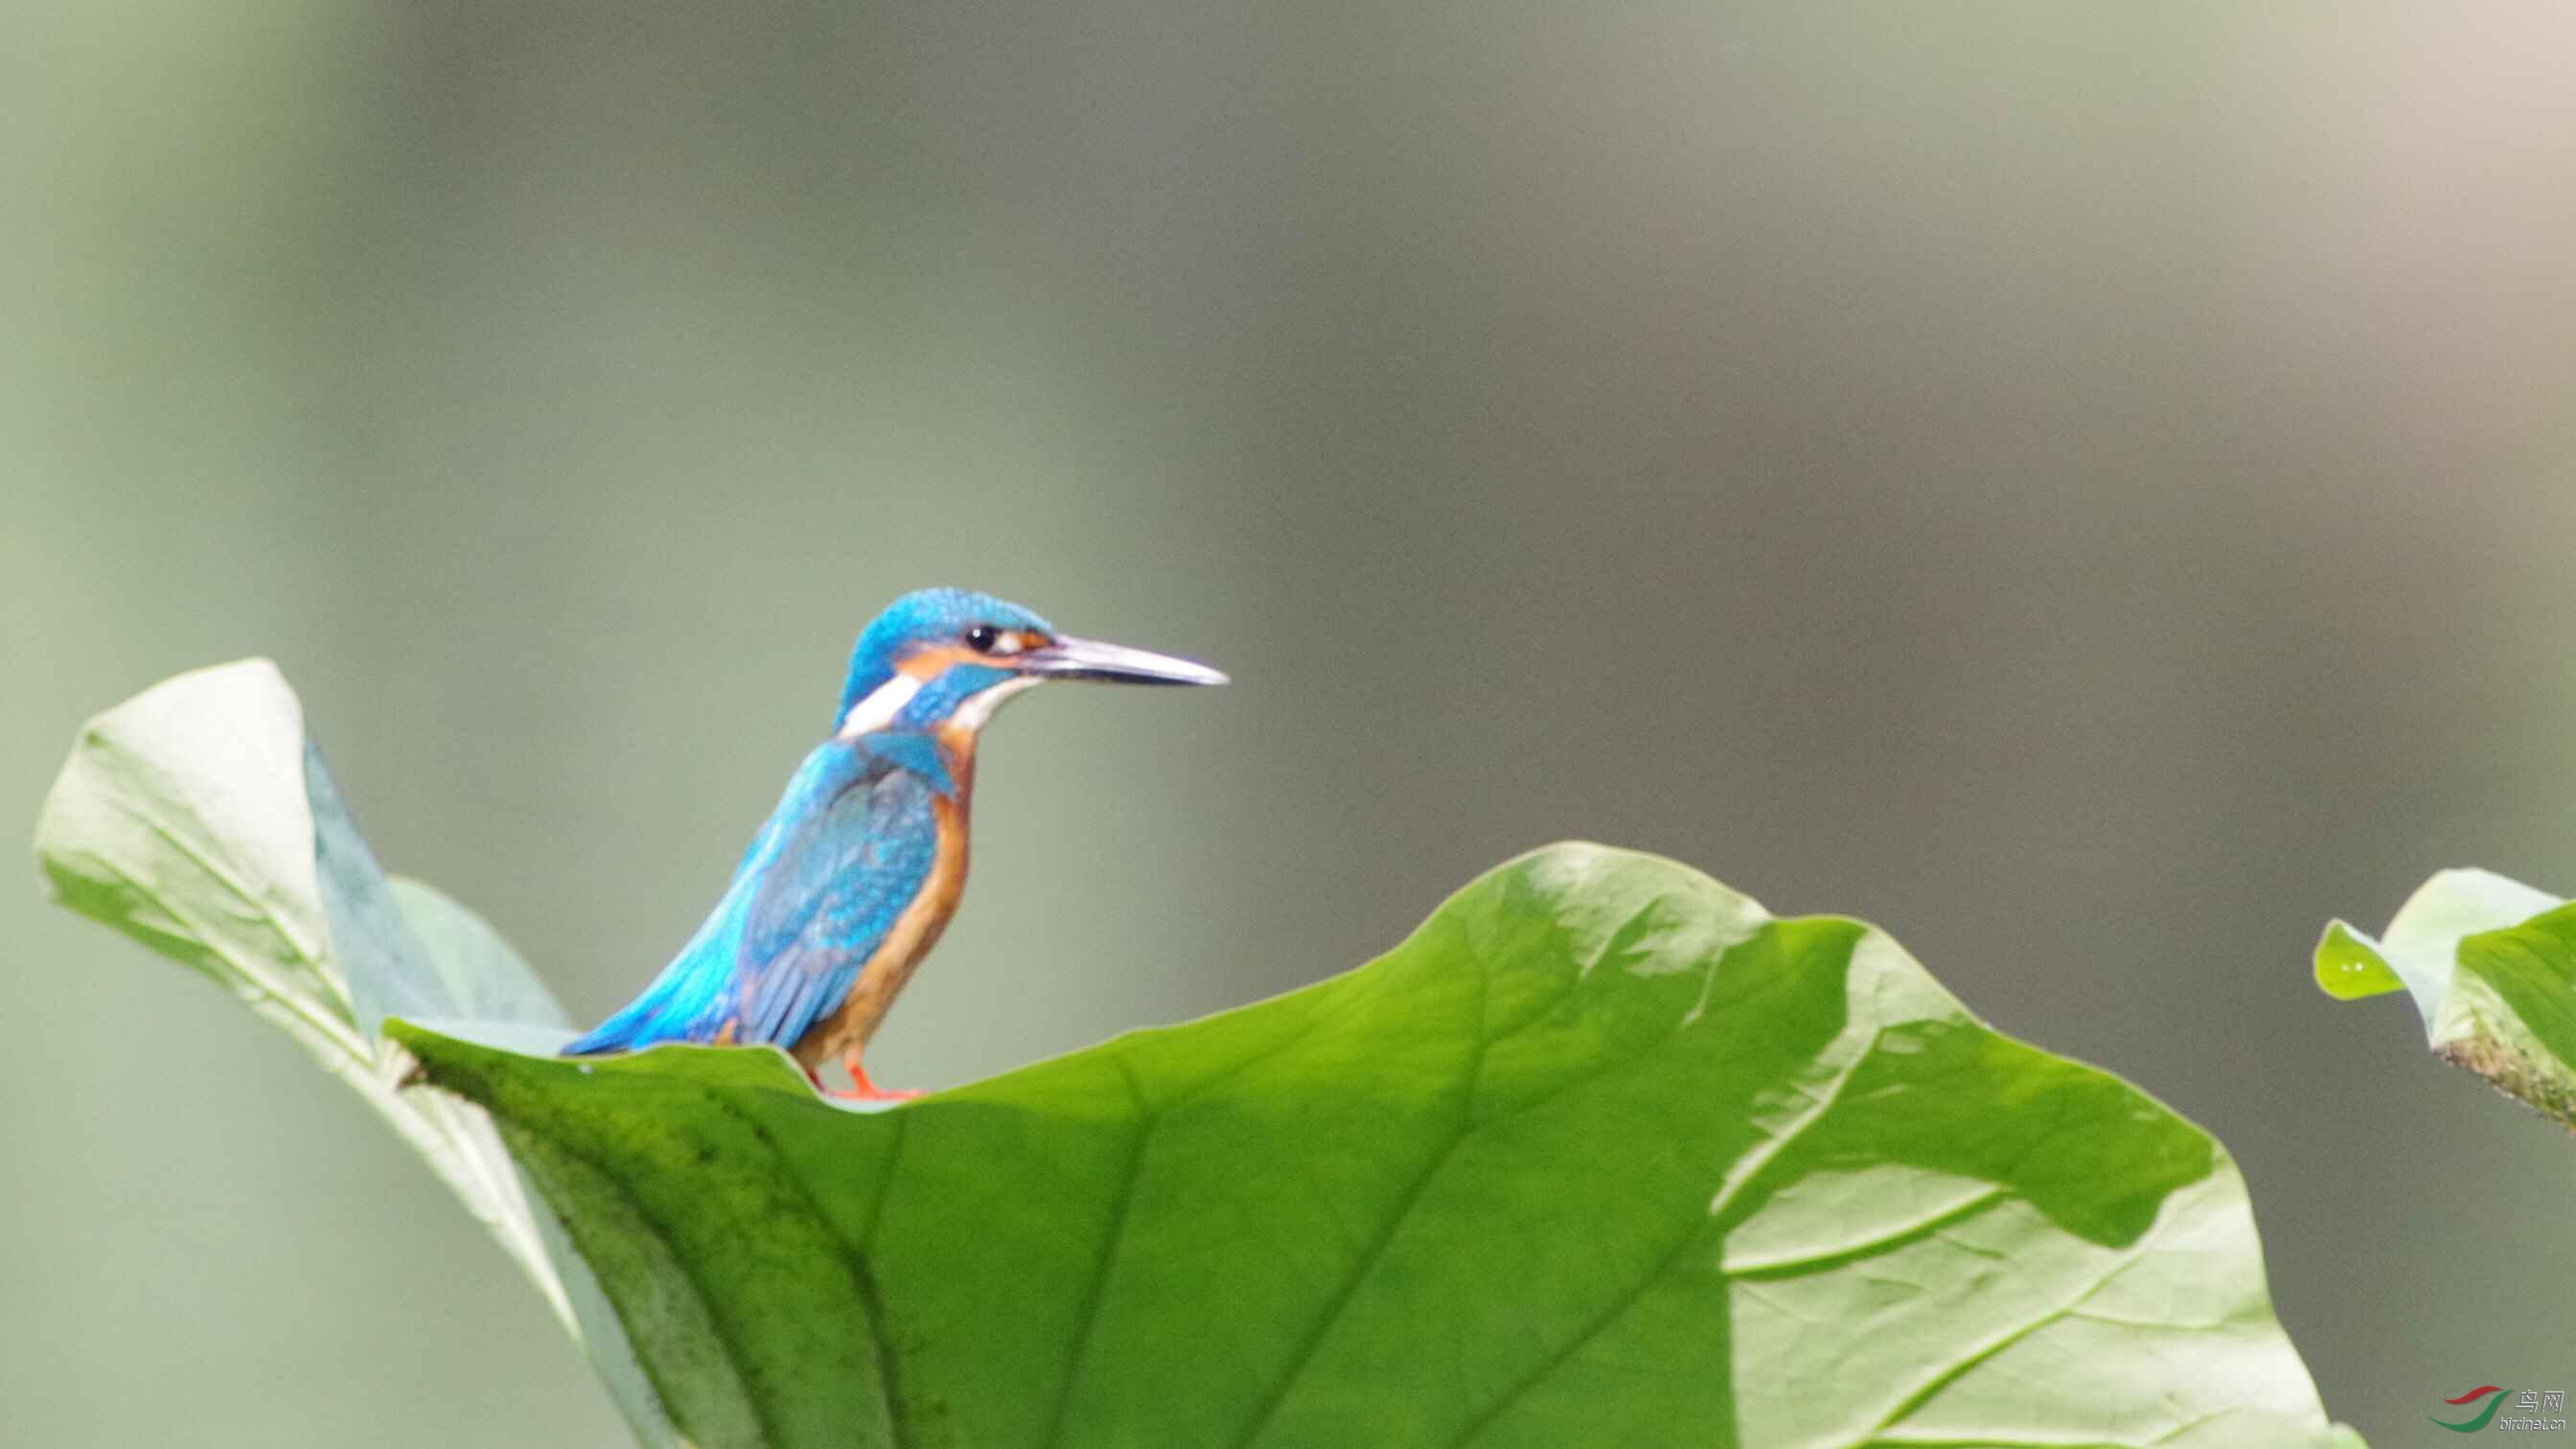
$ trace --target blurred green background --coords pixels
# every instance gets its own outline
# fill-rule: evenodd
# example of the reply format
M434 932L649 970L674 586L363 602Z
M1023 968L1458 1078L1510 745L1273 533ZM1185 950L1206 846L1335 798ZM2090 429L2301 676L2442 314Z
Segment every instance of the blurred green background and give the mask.
M985 754L976 889L871 1059L883 1080L932 1086L1297 985L1375 953L1482 866L1565 835L1667 851L1788 911L1843 910L1883 923L2001 1027L2119 1070L2222 1135L2250 1177L2281 1311L2334 1410L2387 1444L2414 1443L2433 1398L2479 1383L2576 1387L2576 1152L2559 1132L2429 1059L2403 1002L2338 1009L2307 984L2306 951L2330 913L2377 925L2431 868L2469 862L2576 888L2575 570L2576 112L2563 7L1318 5L356 5L21 4L0 47L0 818L27 824L79 720L175 670L257 652L284 663L380 856L482 908L592 1020L642 984L692 928L794 762L827 725L850 635L892 593L952 581L1024 599L1072 629L1210 658L1239 681L1212 695L1056 690L1010 711ZM263 1025L170 965L39 903L33 880L0 895L13 1001L0 1078L9 1217L0 1241L0 1438L42 1445L612 1445L616 1421L529 1291L391 1135Z

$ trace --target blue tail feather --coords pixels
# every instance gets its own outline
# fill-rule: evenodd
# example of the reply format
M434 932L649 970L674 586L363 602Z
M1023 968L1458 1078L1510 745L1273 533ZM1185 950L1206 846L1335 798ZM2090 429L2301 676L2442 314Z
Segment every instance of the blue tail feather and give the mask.
M563 1055L574 1056L638 1050L664 1041L707 1042L714 1040L730 1017L731 966L738 929L738 910L721 909L642 994L586 1035L562 1048Z

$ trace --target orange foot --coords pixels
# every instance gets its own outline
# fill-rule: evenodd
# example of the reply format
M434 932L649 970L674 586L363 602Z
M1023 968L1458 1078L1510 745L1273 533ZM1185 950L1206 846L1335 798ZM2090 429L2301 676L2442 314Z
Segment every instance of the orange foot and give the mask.
M917 1089L888 1090L876 1086L867 1075L856 1056L844 1058L844 1063L853 1078L853 1086L846 1090L827 1088L819 1076L809 1068L807 1073L820 1095L841 1100L875 1102L898 1102L919 1098L924 1093Z

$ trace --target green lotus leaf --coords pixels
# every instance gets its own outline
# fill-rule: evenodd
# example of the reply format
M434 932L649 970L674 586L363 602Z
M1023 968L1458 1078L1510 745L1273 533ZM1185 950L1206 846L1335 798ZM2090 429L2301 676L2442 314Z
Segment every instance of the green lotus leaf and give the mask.
M2243 1181L2210 1137L2111 1076L2008 1039L1974 1019L1887 936L1847 918L1782 918L1680 864L1592 845L1551 846L1471 883L1386 957L1298 992L1190 1024L1147 1031L882 1112L819 1099L785 1056L763 1049L669 1047L606 1061L553 1058L562 1017L525 965L461 906L376 873L273 670L249 664L175 680L94 724L49 803L38 846L62 899L201 969L286 1026L419 1144L557 1302L646 1441L722 1449L972 1446L2147 1446L2350 1449L2270 1311Z

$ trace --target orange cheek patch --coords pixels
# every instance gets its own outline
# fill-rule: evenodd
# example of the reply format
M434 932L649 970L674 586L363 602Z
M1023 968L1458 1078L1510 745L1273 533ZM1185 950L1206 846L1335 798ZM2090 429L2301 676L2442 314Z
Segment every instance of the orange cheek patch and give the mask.
M987 662L987 658L961 646L942 646L921 651L903 660L897 667L900 672L922 683L929 683L954 664Z

